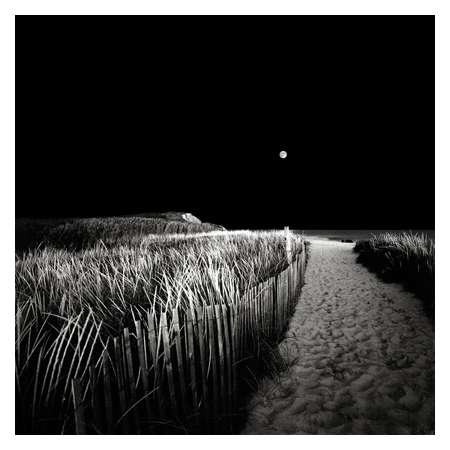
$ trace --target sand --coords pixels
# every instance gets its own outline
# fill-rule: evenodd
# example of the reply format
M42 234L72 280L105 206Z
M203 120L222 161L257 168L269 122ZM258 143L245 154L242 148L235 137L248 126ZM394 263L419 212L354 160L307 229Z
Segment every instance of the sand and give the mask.
M280 351L290 367L273 379L264 377L249 404L247 424L244 429L245 434L434 434L434 335L432 323L424 314L420 301L397 284L384 283L357 262L352 244L317 239L312 241L311 256L307 267L305 284L285 338L280 345Z

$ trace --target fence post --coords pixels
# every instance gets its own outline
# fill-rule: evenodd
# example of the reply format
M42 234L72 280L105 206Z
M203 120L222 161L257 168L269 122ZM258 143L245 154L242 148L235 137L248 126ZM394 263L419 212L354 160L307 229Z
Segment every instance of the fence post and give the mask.
M291 264L292 260L292 249L291 234L288 226L285 226L284 228L286 240L286 249L287 261L289 265Z

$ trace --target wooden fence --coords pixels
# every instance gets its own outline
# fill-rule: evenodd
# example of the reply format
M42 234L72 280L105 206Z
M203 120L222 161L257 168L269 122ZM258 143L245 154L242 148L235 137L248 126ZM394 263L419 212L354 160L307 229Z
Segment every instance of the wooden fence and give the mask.
M243 368L262 351L262 342L274 347L282 337L294 309L304 278L306 260L304 243L302 250L284 271L245 292L240 301L234 304L214 304L191 309L186 311L176 308L157 315L148 312L145 320L135 321L134 326L124 329L121 335L115 337L103 351L102 364L90 368L88 381L71 379L74 433L92 433L132 434L147 433L233 433L236 416L241 400Z

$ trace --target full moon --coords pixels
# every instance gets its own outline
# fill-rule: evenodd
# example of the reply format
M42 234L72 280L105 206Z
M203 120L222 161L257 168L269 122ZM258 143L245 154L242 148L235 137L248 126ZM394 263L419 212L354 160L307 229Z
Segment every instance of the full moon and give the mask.
M287 156L287 152L283 150L283 152L282 150L279 154L280 158L285 159Z

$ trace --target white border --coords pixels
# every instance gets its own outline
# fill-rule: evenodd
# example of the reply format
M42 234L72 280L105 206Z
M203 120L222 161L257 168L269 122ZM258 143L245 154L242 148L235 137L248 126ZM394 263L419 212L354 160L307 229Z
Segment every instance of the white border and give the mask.
M434 0L427 1L421 0L365 0L318 0L314 1L296 0L127 0L65 0L15 0L8 0L8 11L17 14L118 14L237 14L241 15L246 14L300 14L304 15L313 14L319 15L324 14L336 15L349 14L435 14L442 8L446 1Z
M0 99L0 155L1 229L0 233L2 296L2 326L0 331L1 359L1 408L0 423L3 448L16 447L44 446L50 448L78 449L80 445L92 446L99 445L120 450L129 443L154 446L162 446L223 448L228 450L230 446L250 446L273 450L274 446L305 446L342 448L373 449L379 450L380 446L389 449L402 445L409 448L444 447L448 436L448 407L450 403L447 378L450 377L447 335L450 299L445 289L445 282L448 278L449 233L450 225L448 204L449 200L449 159L450 143L448 130L450 126L449 101L449 82L450 28L447 1L401 1L395 0L365 1L312 1L308 3L292 0L261 0L257 2L249 0L194 1L172 0L156 1L131 0L127 2L90 0L66 1L29 1L3 2L0 29L1 64L0 69L1 84ZM228 436L224 437L146 436L82 437L14 436L14 373L11 368L14 364L13 342L14 338L14 271L12 263L14 252L13 238L14 233L14 14L240 14L328 14L332 15L351 14L436 14L436 215L437 267L436 374L436 436L254 436L250 437Z

